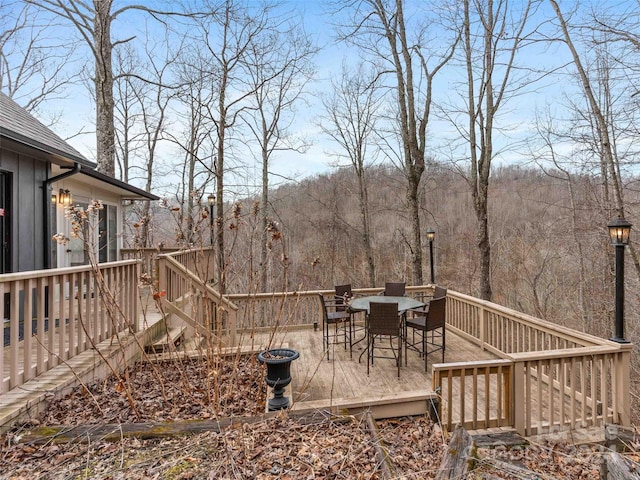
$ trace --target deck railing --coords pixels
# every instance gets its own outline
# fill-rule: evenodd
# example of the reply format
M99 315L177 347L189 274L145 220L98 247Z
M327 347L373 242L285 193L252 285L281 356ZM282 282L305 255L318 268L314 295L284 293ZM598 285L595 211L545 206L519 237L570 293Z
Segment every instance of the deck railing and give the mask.
M632 344L620 344L566 328L510 309L449 290L447 296L447 329L500 357L495 361L433 364L433 387L439 392L442 420L449 429L457 423L473 429L510 426L525 435L609 423L628 425L630 421L630 360ZM0 275L0 314L4 320L4 355L0 357L0 369L3 373L0 393L13 389L119 332L135 330L138 316L137 284L140 273L140 260L130 260L99 265L98 271L88 266ZM198 332L228 337L227 344L236 345L236 331L319 325L322 320L318 293L331 295L333 290L244 294L221 296L212 285L213 271L212 249L195 249L157 256L158 295L183 319L193 324ZM407 288L409 295L431 295L431 285ZM108 307L103 300L103 288L112 293L115 301ZM377 294L380 288L354 290L358 294Z
M237 306L223 296L208 283L213 274L213 249L192 249L158 256L157 263L159 293L163 305L201 335L208 337L213 333L228 346L237 345L236 333L237 329Z
M170 254L178 254L175 258L180 261L180 252L191 252L184 255L186 261L206 259L206 263L199 265L187 264L186 267L194 272L201 271L205 276L204 278L214 278L214 266L213 247L205 247L195 250L186 250L176 247L141 247L139 248L126 248L120 249L120 254L122 259L137 259L142 261L141 270L142 274L146 274L151 281L156 285L158 280L157 273L157 260L159 255ZM193 255L193 252L201 252L202 254Z
M526 435L612 423L628 425L630 421L630 402L629 385L631 345L617 343L563 327L498 305L455 292L449 291L447 298L447 328L504 359L488 367L486 362L473 362L438 364L433 365L433 385L441 394L442 415L448 429L459 423L468 428L481 429L497 426L513 426L520 433ZM498 392L497 396L478 394L484 392Z
M318 297L319 293L329 296L334 294L334 290L314 290L312 291L282 292L244 294L234 294L226 296L238 307L238 329L246 331L256 331L287 327L304 326L317 326L322 320L321 306ZM430 295L434 289L430 286L407 287L408 294L413 296ZM353 290L356 295L374 295L380 292L381 288L364 288Z
M4 319L3 353L0 357L0 370L3 374L0 384L0 393L4 393L40 375L117 333L125 331L135 331L138 317L138 293L137 288L140 266L139 261L129 260L102 264L95 268L87 266L6 274L0 275L0 318Z

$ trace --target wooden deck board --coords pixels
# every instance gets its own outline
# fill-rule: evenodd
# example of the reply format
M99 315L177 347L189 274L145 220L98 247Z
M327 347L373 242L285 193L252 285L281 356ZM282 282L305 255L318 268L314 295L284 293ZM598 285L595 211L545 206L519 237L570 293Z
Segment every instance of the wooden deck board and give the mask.
M408 351L408 365L404 366L404 358L399 379L394 361L390 359L376 359L368 376L366 353L360 361L357 361L365 346L364 342L357 343L354 347L352 360L342 345L331 345L329 361L323 353L322 330L315 331L310 328L299 330L278 332L272 341L271 348L283 346L300 351L300 358L294 361L291 368L293 396L295 402L318 402L324 399L329 405L332 399L349 399L355 402L365 399L369 400L422 390L431 392L432 386L431 364L441 362L441 354L437 352L429 357L429 371L425 373L423 360L416 352ZM452 334L447 336L447 348L445 354L445 362L494 359L494 355L479 348L461 337ZM269 335L260 333L253 336L254 348L267 348ZM239 337L244 346L252 341L249 334L243 334ZM468 405L473 405L472 400L469 395Z

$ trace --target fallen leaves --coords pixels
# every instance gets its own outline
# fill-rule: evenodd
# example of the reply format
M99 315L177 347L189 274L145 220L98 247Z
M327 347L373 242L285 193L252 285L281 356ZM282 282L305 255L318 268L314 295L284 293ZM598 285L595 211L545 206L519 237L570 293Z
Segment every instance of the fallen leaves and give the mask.
M218 433L212 432L153 440L123 439L118 442L96 441L89 443L35 446L20 443L20 430L5 435L0 452L0 477L15 479L39 478L56 480L65 478L118 479L227 479L360 479L375 480L381 477L376 455L376 441L369 431L363 417L334 418L327 414L318 415L311 420L302 421L283 414L255 423L237 424ZM122 378L126 379L142 421L169 421L255 415L264 411L265 401L264 369L254 357L240 359L181 361L133 366ZM426 416L378 421L379 438L388 457L394 479L434 479L449 439ZM483 473L495 478L513 478L499 466L509 462L515 462L548 478L569 479L597 479L600 456L596 449L558 444L545 444L522 449L495 448L478 450L482 460L470 478L482 478ZM135 422L136 418L124 396L116 391L124 386L111 378L104 381L88 384L53 402L42 416L24 426L62 424L68 425Z

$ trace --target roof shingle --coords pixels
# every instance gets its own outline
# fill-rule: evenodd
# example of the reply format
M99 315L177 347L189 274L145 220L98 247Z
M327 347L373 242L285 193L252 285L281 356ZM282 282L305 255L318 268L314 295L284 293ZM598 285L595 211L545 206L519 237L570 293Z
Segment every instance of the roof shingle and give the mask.
M74 148L66 142L5 94L0 91L0 136L10 138L15 141L51 154L62 156L72 161L94 168L96 164L88 160Z

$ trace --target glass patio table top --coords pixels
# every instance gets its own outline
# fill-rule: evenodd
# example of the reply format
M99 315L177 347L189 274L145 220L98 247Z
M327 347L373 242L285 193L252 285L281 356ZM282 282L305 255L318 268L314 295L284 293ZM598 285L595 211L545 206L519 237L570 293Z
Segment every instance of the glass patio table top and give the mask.
M402 313L410 309L419 308L425 305L425 303L410 297L402 296L394 296L375 295L363 297L353 298L348 305L352 310L359 311L365 311L369 314L370 307L370 303L398 303L398 312Z

